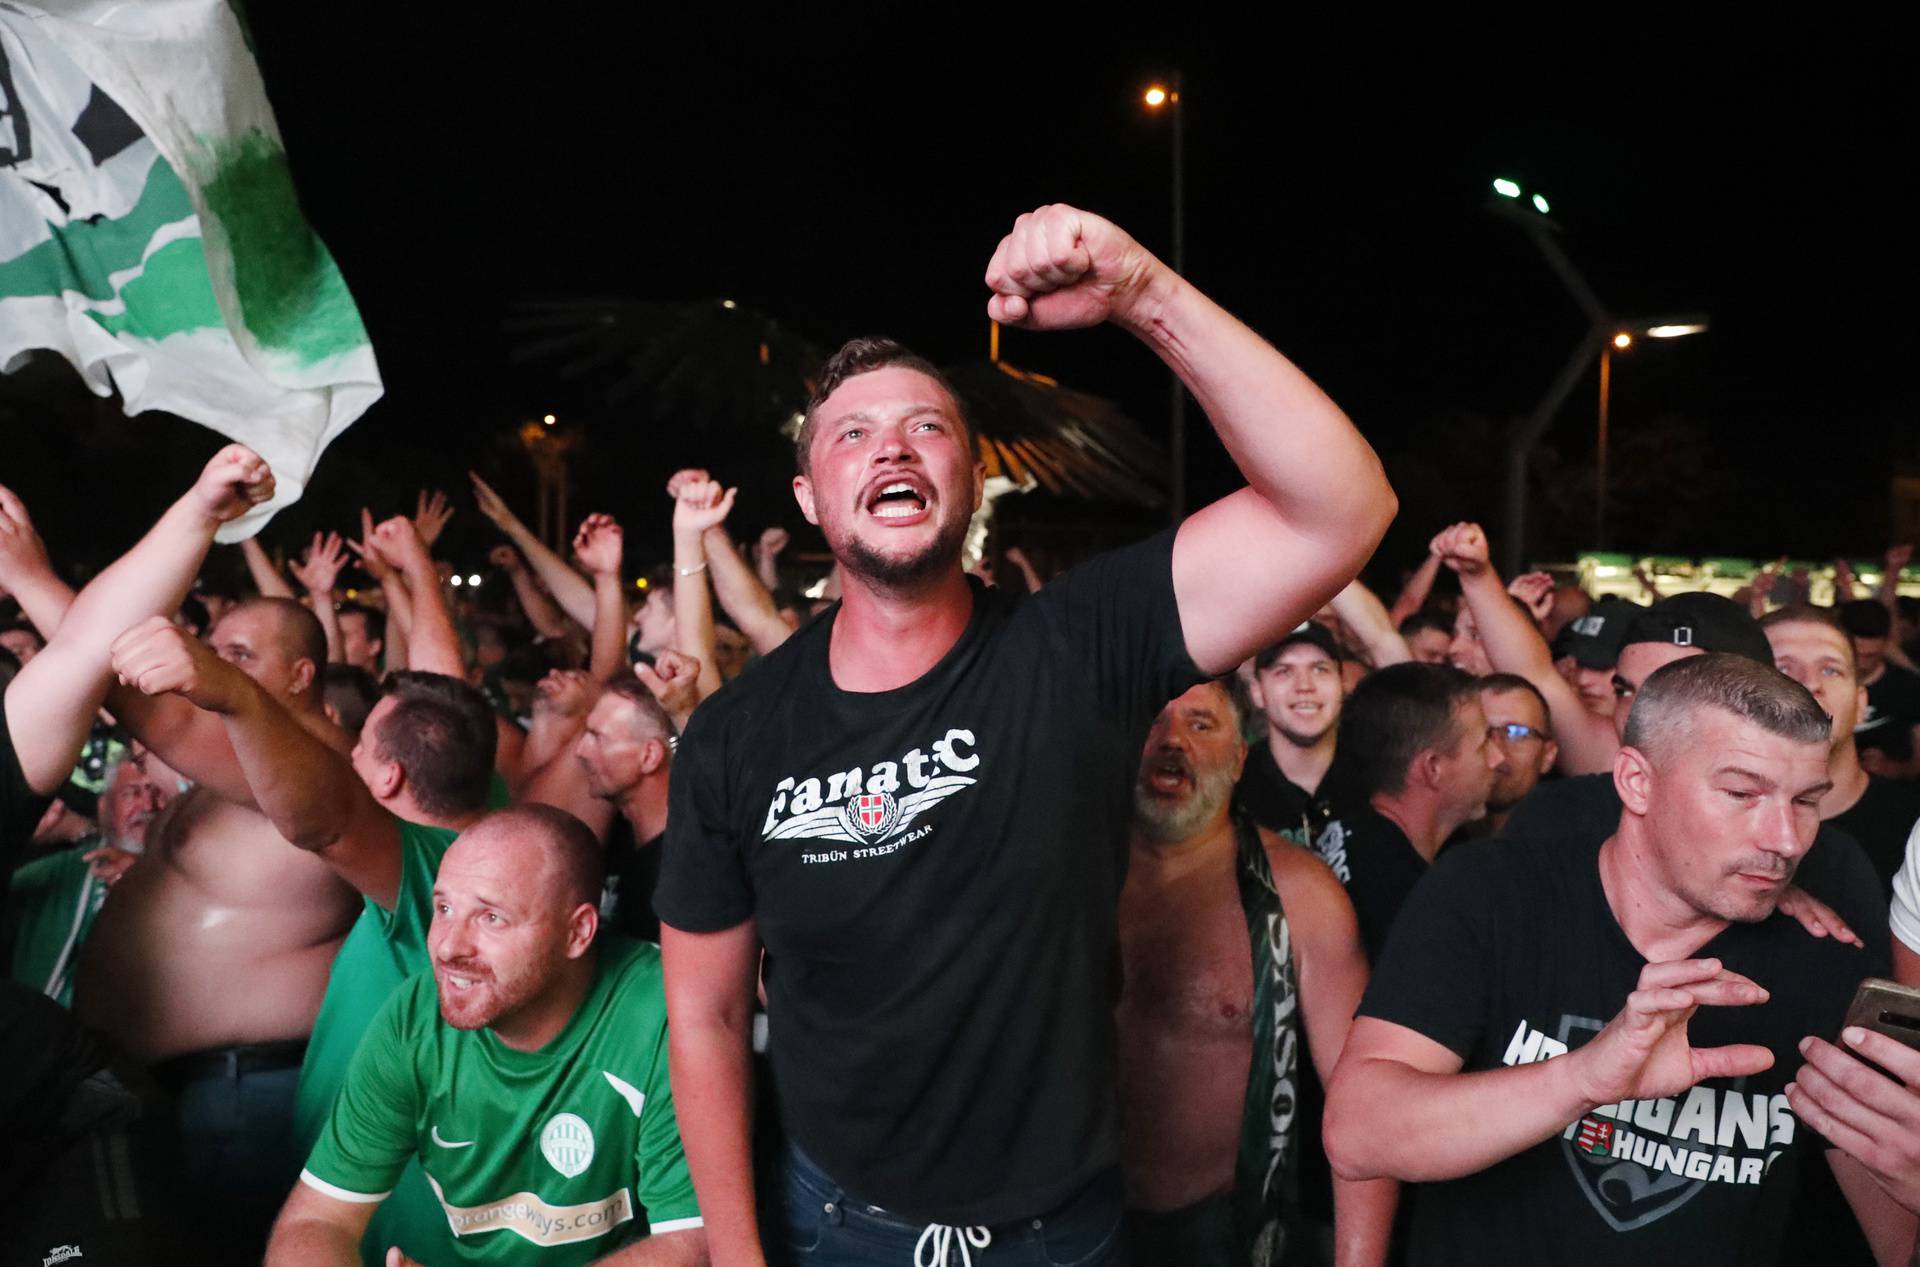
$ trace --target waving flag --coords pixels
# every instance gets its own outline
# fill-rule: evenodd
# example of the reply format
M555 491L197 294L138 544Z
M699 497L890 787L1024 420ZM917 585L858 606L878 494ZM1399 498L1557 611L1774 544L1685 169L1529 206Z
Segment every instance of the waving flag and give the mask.
M64 354L99 396L118 388L129 415L156 408L184 416L252 447L271 463L279 483L276 499L223 530L223 540L250 535L276 509L298 498L327 444L375 401L382 391L376 360L351 297L331 257L301 215L280 137L242 27L226 0L0 0L0 368L11 370L33 349Z

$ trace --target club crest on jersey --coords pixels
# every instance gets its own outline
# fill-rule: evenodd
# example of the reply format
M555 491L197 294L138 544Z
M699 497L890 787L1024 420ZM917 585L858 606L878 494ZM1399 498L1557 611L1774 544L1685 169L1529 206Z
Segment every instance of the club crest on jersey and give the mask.
M918 816L955 794L975 785L982 760L973 731L952 727L936 742L910 750L898 758L831 772L823 777L785 777L776 784L761 832L764 840L826 840L871 847L907 832Z
M577 1177L589 1167L594 1155L594 1139L591 1129L581 1117L571 1113L560 1113L548 1121L540 1134L540 1147L545 1158L556 1171L569 1178Z

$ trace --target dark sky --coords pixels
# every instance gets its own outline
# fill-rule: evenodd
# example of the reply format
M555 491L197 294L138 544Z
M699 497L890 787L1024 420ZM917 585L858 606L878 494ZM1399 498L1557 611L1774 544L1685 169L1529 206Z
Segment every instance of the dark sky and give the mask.
M521 479L504 437L525 417L559 407L602 435L621 427L621 463L585 463L579 497L637 520L665 512L645 420L600 416L545 366L508 366L502 318L523 297L739 298L827 347L852 334L887 331L945 362L985 353L983 264L1014 215L1043 201L1072 201L1112 217L1160 253L1170 248L1168 127L1138 103L1143 84L1177 62L1186 82L1189 276L1314 374L1388 458L1407 511L1389 546L1407 555L1450 515L1483 515L1498 532L1498 425L1528 409L1582 333L1582 318L1523 236L1483 210L1491 177L1506 174L1550 197L1566 248L1614 312L1707 311L1714 327L1706 337L1638 348L1615 363L1614 417L1625 502L1614 511L1620 544L1681 553L1878 552L1886 529L1888 466L1917 413L1906 296L1917 276L1911 209L1915 120L1908 68L1873 46L1808 37L1745 53L1634 28L1575 62L1564 43L1522 53L1446 40L1391 56L1370 41L1276 36L1223 26L1160 46L1020 30L942 37L870 31L853 50L733 14L690 34L590 11L520 9L517 21L426 18L412 5L357 27L326 6L276 5L251 10L259 56L307 208L352 286L379 354L389 393L335 448L307 507L286 517L285 535L360 495L393 500L414 479L452 484L469 464ZM1116 331L1008 337L1006 359L1116 399L1156 435L1164 434L1165 381L1154 358ZM1589 375L1548 437L1570 482L1591 450L1595 386ZM1225 492L1232 470L1203 428L1193 455L1195 496ZM1563 551L1589 544L1556 520L1535 534ZM121 447L197 445L158 425ZM487 543L470 513L453 546L477 559ZM789 515L767 497L742 513Z

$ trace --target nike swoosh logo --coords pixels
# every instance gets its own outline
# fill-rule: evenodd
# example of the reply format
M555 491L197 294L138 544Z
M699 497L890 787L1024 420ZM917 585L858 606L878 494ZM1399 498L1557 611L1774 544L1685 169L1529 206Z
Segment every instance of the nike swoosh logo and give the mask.
M603 1069L603 1076L612 1087L627 1103L636 1117L641 1115L645 1099L644 1093L626 1081Z
M476 1141L466 1141L462 1142L448 1141L441 1137L436 1124L430 1130L430 1137L433 1143L441 1147L453 1149L458 1148L470 1147Z

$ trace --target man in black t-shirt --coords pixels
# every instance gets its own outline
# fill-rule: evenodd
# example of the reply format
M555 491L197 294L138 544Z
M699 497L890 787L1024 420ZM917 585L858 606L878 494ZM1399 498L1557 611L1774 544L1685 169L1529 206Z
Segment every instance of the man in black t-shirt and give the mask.
M608 928L627 936L652 941L659 939L659 924L651 905L659 870L662 839L666 828L674 727L657 699L635 678L619 678L610 683L592 707L574 751L592 795L613 804L621 819L608 841L605 862L606 889L601 902L601 915Z
M1891 614L1881 602L1862 598L1839 605L1838 612L1854 643L1858 677L1866 689L1869 703L1856 724L1856 742L1863 766L1870 772L1888 777L1912 777L1920 771L1920 676L1887 660L1886 651L1891 634Z
M1344 884L1353 903L1370 961L1377 961L1397 913L1442 846L1458 827L1484 815L1495 772L1506 754L1492 743L1474 678L1454 667L1410 662L1378 670L1362 681L1347 701L1341 724L1337 764L1330 774L1329 820L1318 831L1313 847Z
M1905 859L1908 839L1920 817L1920 783L1871 776L1862 768L1856 749L1856 722L1864 711L1866 695L1855 670L1853 640L1830 608L1802 605L1778 609L1760 622L1773 650L1776 667L1808 688L1833 719L1833 741L1828 770L1834 785L1821 802L1822 821L1849 835L1863 847L1882 885L1882 897L1891 896L1893 880Z
M1774 908L1816 831L1819 798L1827 788L1828 717L1801 686L1744 658L1712 654L1669 665L1641 685L1615 772L1625 803L1619 829L1595 855L1506 839L1470 844L1440 865L1405 909L1388 953L1377 966L1330 1091L1326 1141L1337 1172L1354 1179L1388 1176L1423 1183L1409 1253L1410 1263L1771 1263L1781 1256L1781 1228L1801 1171L1826 1144L1798 1122L1786 1096L1805 1036L1836 1034L1857 981L1884 970L1884 960L1832 939L1815 939ZM1902 1261L1912 1248L1916 1223L1850 1158L1826 1154L1881 1261Z
M797 438L796 498L839 562L843 600L700 706L677 758L656 909L662 919L676 1107L715 1260L751 1264L764 1258L754 1212L748 1117L748 1025L762 946L773 1069L790 1148L780 1196L781 1240L819 1262L840 1260L851 1238L872 1254L958 1261L959 1247L1021 1246L1059 1261L1109 1262L1123 1253L1115 1091L1116 914L1138 751L1159 708L1202 676L1226 673L1338 593L1373 549L1395 506L1375 456L1336 408L1278 353L1099 216L1053 205L1019 219L987 268L993 320L1054 330L1111 321L1158 348L1199 400L1252 484L1157 538L1086 563L1020 600L968 580L959 553L985 479L956 397L933 366L886 340L855 340L826 364Z
M1333 761L1344 694L1339 646L1323 626L1310 620L1256 656L1250 695L1265 724L1265 738L1249 747L1237 794L1240 804L1260 826L1279 833L1298 844L1309 844L1308 809Z

